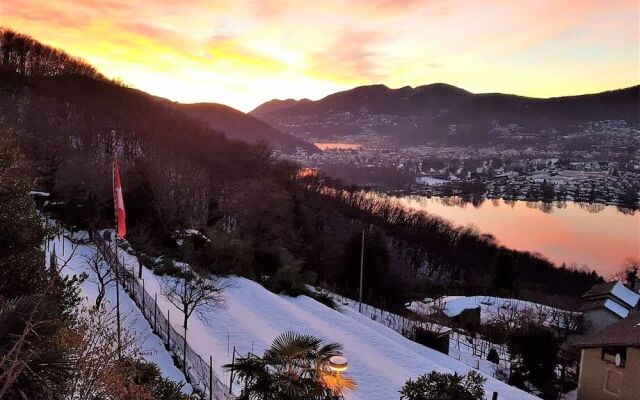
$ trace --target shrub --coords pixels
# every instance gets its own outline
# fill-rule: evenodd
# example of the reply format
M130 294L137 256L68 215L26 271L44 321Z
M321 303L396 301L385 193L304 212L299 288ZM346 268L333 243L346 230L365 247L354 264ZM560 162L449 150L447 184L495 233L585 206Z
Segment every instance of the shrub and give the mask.
M292 296L298 296L302 294L308 295L309 291L306 286L307 283L313 283L314 278L313 274L301 272L301 267L299 263L293 262L293 263L280 267L273 276L267 279L264 284L267 289L275 293L281 294L280 293Z
M154 265L153 270L154 274L159 275L166 275L175 276L179 275L182 271L180 267L176 266L174 260L168 257L163 257Z
M338 310L337 304L335 302L330 296L324 293L316 292L309 291L308 296L325 305L335 310Z
M428 347L448 355L449 343L449 337L440 335L438 332L434 332L426 329L416 327L413 333L414 337L414 341Z
M153 258L144 253L138 253L138 259L142 264L144 266L149 269L153 270L155 266L155 262Z
M128 360L123 368L127 377L133 381L136 385L140 385L145 391L151 395L153 399L162 400L187 400L188 396L184 395L181 391L182 385L163 377L157 365L140 360Z
M512 373L509 383L521 388L526 388L532 385L540 390L545 398L554 398L558 391L555 370L558 363L558 352L560 348L559 340L550 328L532 322L528 322L514 330L510 333L507 344L510 353L514 358L512 365Z
M443 373L433 371L429 373L421 375L414 381L410 379L407 381L401 390L401 399L412 400L482 400L484 397L484 384L487 379L475 371L471 371L466 375Z
M488 353L487 358L488 361L493 363L495 364L499 364L500 360L499 355L496 349L495 348L491 348Z

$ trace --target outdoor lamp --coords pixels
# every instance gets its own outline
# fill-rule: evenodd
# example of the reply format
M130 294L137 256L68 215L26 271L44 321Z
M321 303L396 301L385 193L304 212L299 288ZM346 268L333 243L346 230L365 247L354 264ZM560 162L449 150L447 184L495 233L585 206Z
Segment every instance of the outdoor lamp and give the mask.
M346 358L342 356L332 356L329 360L329 367L333 372L337 372L338 373L347 371L348 367L348 363Z

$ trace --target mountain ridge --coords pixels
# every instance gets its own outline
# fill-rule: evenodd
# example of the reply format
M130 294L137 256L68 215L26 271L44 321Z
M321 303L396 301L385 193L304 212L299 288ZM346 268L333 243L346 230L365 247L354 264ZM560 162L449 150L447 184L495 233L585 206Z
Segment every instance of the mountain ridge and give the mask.
M596 93L546 98L539 98L497 93L473 93L448 84L438 83L413 87L407 86L395 89L380 84L363 86L331 94L319 100L300 103L294 103L260 114L259 118L281 130L299 137L318 139L355 134L370 134L391 135L406 143L422 143L436 138L447 140L447 132L451 126L472 125L489 127L496 124L507 125L514 124L535 130L560 128L589 121L608 120L626 120L638 123L640 85Z
M247 114L253 115L257 117L264 114L280 109L289 107L293 105L302 103L307 102L311 102L312 100L305 98L298 100L290 98L285 100L275 99L266 102L260 105L249 112Z
M251 143L256 143L264 141L285 152L291 152L299 147L311 152L316 152L320 150L312 144L280 131L263 121L250 114L245 113L227 105L216 103L201 102L197 103L179 103L164 99L159 100L166 105L206 124L212 128L224 132L229 138L241 140Z
M283 100L277 99L273 99L261 104L247 114L254 115L266 115L279 112L298 106L302 104L321 103L337 97L345 96L351 94L358 94L367 92L384 91L389 93L410 91L412 96L424 94L425 91L437 90L441 92L447 90L452 93L477 97L502 96L517 99L536 101L549 101L584 98L594 96L609 94L631 90L640 91L640 84L631 86L597 92L563 96L541 97L530 96L497 92L489 92L475 93L453 85L439 82L435 83L416 86L404 86L396 89L390 88L384 84L375 84L358 86L350 89L333 93L317 100L312 100L305 98L300 100L290 99ZM276 107L268 107L272 104L280 105Z

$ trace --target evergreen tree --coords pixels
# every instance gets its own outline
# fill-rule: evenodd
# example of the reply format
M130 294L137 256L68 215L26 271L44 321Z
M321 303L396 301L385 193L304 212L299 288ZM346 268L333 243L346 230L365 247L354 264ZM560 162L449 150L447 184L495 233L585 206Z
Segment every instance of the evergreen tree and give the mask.
M516 293L517 289L517 270L515 258L506 250L498 250L494 258L491 269L492 288L497 292L508 295L512 295Z
M557 394L557 378L555 374L555 369L558 362L558 352L560 348L559 340L551 329L526 320L525 322L510 334L507 340L508 351L514 358L512 365L512 372L509 383L524 389L532 385L538 389L544 399L555 399Z
M365 232L363 280L363 298L370 300L380 300L383 292L388 283L390 263L390 256L385 237L378 229ZM358 292L360 280L360 271L362 244L362 232L358 231L353 233L350 239L346 244L342 258L342 279L349 292L354 293Z
M72 288L76 282L57 278L57 274L51 274L46 270L44 255L40 247L45 239L43 223L36 211L34 203L27 193L32 184L24 172L23 157L14 140L12 132L0 126L0 214L0 327L0 361L0 398L13 399L55 399L62 398L66 381L71 377L71 365L67 348L56 340L58 336L72 319L69 310L75 306L76 293Z

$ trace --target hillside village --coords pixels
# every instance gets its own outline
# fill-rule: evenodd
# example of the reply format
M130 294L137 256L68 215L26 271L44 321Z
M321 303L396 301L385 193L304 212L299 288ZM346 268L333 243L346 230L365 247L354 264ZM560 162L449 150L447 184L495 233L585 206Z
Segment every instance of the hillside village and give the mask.
M309 167L323 170L349 181L376 186L408 194L500 198L508 200L553 201L571 201L618 205L632 209L638 207L640 184L640 129L629 125L624 121L599 121L584 126L572 133L555 132L545 146L530 146L541 135L537 133L524 134L517 126L497 126L493 131L505 141L495 146L469 146L431 145L399 146L391 138L374 133L334 137L336 144L321 153L308 153L300 148L295 154L280 154L284 158L293 160ZM307 140L322 140L324 144L327 138L311 138Z

